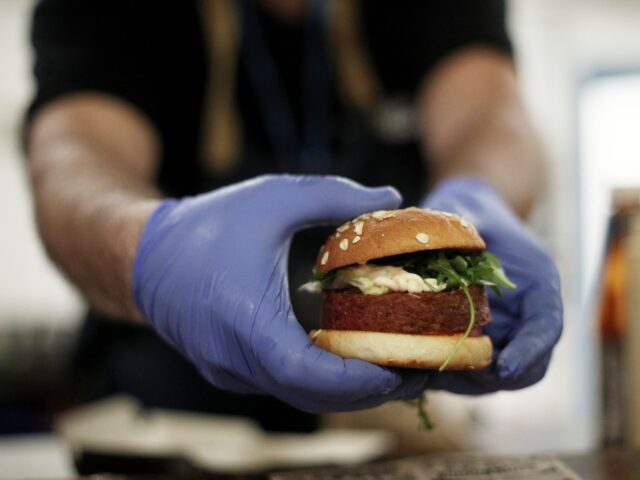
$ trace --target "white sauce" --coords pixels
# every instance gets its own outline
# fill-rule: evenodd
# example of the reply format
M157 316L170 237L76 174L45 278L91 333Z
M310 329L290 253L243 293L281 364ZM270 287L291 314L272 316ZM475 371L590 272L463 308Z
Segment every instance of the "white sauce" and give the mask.
M425 279L414 273L407 272L403 268L394 266L382 266L365 264L356 266L348 267L338 270L334 281L332 285L333 288L340 288L346 286L353 286L359 288L363 293L370 294L383 294L390 291L416 293L427 292L436 292L444 289L445 285L439 285L436 279Z
M444 290L445 284L439 284L435 278L423 278L416 274L408 272L401 267L364 264L343 268L338 270L329 288L335 289L352 286L357 288L366 294L379 295L384 294L390 291L414 293L429 292L438 292ZM314 292L321 291L321 282L310 282L300 287L305 290Z

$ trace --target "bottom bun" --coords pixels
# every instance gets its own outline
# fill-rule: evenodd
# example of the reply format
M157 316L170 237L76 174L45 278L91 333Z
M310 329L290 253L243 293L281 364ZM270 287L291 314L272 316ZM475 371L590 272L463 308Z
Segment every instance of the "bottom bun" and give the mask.
M383 366L425 369L439 369L457 345L463 335L420 335L348 330L314 330L309 333L312 340L318 347L345 358L359 359ZM488 336L468 337L461 346L454 358L447 365L446 370L473 370L487 367L491 363L492 353L492 343Z

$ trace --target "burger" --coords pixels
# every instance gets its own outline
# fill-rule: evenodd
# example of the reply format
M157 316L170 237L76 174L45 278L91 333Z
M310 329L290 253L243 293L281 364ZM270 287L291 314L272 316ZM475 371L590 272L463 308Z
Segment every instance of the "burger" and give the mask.
M515 288L514 284L509 281L495 256L485 251L485 243L471 223L451 213L417 208L409 208L401 210L378 211L362 215L338 227L320 249L313 272L315 280L303 286L307 290L321 292L323 301L319 329L310 332L311 339L317 346L343 357L359 359L385 366L445 370L472 370L487 367L492 360L492 342L482 329L492 320L485 287L491 287L500 295L500 288Z

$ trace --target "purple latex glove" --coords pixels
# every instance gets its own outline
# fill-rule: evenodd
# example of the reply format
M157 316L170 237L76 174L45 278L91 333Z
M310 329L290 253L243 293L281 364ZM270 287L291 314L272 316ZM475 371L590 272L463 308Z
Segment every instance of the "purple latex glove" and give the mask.
M494 347L494 361L488 369L476 372L445 372L429 378L426 385L428 389L443 389L459 393L476 394L523 388L537 382L544 376L551 357L551 353L561 334L563 322L563 313L559 275L552 259L527 228L490 185L479 180L468 178L457 178L441 183L423 202L421 207L447 211L460 215L473 223L487 244L487 249L498 257L507 275L518 287L514 290L504 290L502 298L489 291L492 321L484 330L491 337Z
M338 177L265 176L195 197L164 201L151 216L145 227L134 264L133 279L135 299L144 317L162 337L189 359L209 382L222 389L239 393L270 394L302 410L316 412L368 408L392 399L418 395L422 384L416 379L403 380L400 374L359 360L346 360L313 346L293 314L288 293L287 258L292 234L303 227L320 223L340 223L367 211L397 207L402 199L393 188L368 188Z

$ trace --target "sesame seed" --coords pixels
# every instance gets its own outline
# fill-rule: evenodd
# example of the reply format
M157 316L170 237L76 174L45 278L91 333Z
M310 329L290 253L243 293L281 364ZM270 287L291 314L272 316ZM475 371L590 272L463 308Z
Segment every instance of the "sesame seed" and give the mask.
M358 235L362 235L363 230L364 222L360 221L361 222L357 222L354 226L354 232Z
M344 251L345 251L348 249L349 243L348 239L344 239L340 242L339 247L340 249Z
M337 232L342 232L346 231L349 227L349 226L348 222L347 224L344 224L337 228Z
M361 239L361 236L355 236L352 241L352 244L358 243Z
M421 243L426 245L429 241L429 237L428 234L421 232L417 234L416 235L416 240Z
M372 217L378 220L382 220L384 216L385 216L387 212L384 210L378 210L380 211L376 211L371 214Z
M327 261L328 262L329 257L329 253L327 250L323 255L321 259L321 265L326 265Z
M469 222L464 219L460 219L461 226L464 228L469 228L470 225Z

